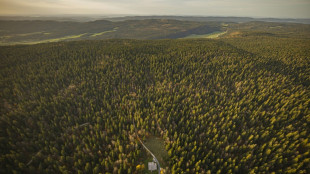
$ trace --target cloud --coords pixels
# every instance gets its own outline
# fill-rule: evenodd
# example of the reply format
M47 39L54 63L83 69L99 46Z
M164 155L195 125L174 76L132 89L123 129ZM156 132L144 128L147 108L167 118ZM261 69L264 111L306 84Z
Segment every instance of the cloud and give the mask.
M115 14L122 11L128 13L132 12L127 10L120 5L115 3L107 2L101 2L82 0L57 0L55 1L47 0L1 0L0 5L1 5L0 10L2 14L60 14Z

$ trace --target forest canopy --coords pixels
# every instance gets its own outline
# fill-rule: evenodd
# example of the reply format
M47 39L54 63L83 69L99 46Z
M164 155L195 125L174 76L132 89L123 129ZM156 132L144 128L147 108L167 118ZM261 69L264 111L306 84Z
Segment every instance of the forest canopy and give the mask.
M157 40L114 40L61 42L32 45L0 46L0 88L0 109L1 113L0 126L0 173L139 173L143 148L137 141L133 124L134 119L140 138L144 139L148 133L162 138L169 156L167 173L310 173L310 125L310 91L309 87L310 81L310 41L306 39L251 34L247 37L229 37L215 40L205 39Z

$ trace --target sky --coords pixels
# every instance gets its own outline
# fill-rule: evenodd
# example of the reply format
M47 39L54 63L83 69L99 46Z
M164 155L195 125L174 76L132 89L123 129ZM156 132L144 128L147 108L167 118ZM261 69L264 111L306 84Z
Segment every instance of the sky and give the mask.
M44 16L53 15L114 15L120 14L129 15L174 15L197 16L231 16L254 17L265 17L288 18L310 18L310 0L0 0L0 15L16 15L40 15Z

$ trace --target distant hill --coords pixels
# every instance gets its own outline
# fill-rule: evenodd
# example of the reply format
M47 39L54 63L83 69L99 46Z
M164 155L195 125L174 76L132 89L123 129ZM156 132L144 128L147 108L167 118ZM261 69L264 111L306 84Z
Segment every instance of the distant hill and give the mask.
M0 16L0 20L17 21L25 21L40 20L45 20L62 21L67 21L82 22L86 22L98 20L105 18L112 17L110 16L76 16L78 15L72 16L65 15L63 16Z
M221 22L204 22L184 21L165 19L148 19L146 20L130 20L114 22L106 20L100 20L87 22L59 21L0 21L0 41L2 45L14 44L50 42L69 40L89 40L122 38L123 39L152 39L175 38L184 37L191 34L206 34L221 30Z
M116 15L110 16L112 15L100 16L93 15L87 16L79 16L77 15L73 16L67 15L63 15L65 16L0 16L0 20L18 21L31 20L29 21L36 20L42 20L63 21L86 22L94 21L99 20L120 21L133 20L158 19L166 19L186 21L205 22L210 22L214 21L219 22L233 22L237 23L242 22L258 21L269 22L280 22L295 23L310 24L310 19L308 18L297 18L299 19L291 18L264 18L242 17L228 17L206 16L132 16Z
M26 20L20 21L4 20L0 21L0 45L31 44L76 40L90 40L113 39L168 39L191 38L205 38L230 37L245 37L253 35L266 35L276 37L289 37L310 38L310 24L269 22L255 21L247 22L253 18L248 18L200 17L168 17L150 16L148 17L139 17L117 18L85 22L67 21L41 20ZM153 18L160 18L158 19L151 19Z
M232 22L236 23L245 22L257 21L270 22L280 22L295 23L310 24L310 19L303 19L283 18L261 18L241 17L214 17L190 16L127 16L125 17L120 17L104 18L104 19L112 21L117 21L132 20L136 20L155 19L167 19L178 20L187 21L206 22L210 22L214 21L219 22Z

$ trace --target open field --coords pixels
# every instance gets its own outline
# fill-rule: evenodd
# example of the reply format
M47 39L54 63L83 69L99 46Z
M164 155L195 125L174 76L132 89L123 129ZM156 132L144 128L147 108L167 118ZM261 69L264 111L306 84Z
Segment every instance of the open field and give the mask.
M154 174L158 173L157 170L153 171L149 171L148 168L148 162L149 162L153 161L152 157L148 154L146 153L148 152L144 151L141 157L142 161L141 161L144 166L144 170L143 173L148 174Z
M0 40L0 45L12 45L25 44L29 45L42 43L55 42L63 41L67 40L76 39L81 37L87 34L88 33L83 33L85 34L73 35L67 36L51 39L42 40L36 41L28 41L14 42L10 42L9 44L5 42L1 42Z
M144 143L147 147L156 157L159 162L162 169L164 169L168 166L168 162L167 161L169 157L164 145L164 141L161 138L153 136L151 136L147 138ZM143 149L141 161L143 165L144 163L145 168L144 173L150 174L155 173L157 173L157 170L152 172L148 170L148 162L154 161L151 155L145 150Z
M53 39L49 39L41 41L39 41L39 43L50 42L54 42L66 40L70 39L74 39L79 38L86 34L85 32L84 34L74 35L66 36L58 38Z
M184 37L187 39L202 38L207 38L212 39L217 38L222 35L226 33L226 31L222 32L223 31L217 31L209 34L199 35L194 34Z
M98 33L95 33L90 36L90 37L94 37L99 36L104 34L113 32L117 31L118 27L116 27L112 30L106 31Z
M25 36L29 36L34 35L46 34L43 32L34 32L30 33L25 33L12 35L11 37L16 36L23 36L21 37Z
M166 159L168 158L168 154L166 150L164 145L164 141L161 138L152 136L148 138L147 138L145 142L144 143L151 151L156 157L158 160L162 168L165 168L167 165Z

